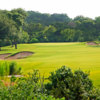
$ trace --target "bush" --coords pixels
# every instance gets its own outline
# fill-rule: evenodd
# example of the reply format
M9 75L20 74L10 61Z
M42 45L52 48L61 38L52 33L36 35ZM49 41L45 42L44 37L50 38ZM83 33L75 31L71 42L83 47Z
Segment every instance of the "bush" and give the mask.
M92 100L100 100L100 90L96 88L94 88L90 91L89 92L89 99Z
M11 63L3 62L5 63L0 63L0 75L1 77L9 75L16 75L21 74L21 67L18 67L16 63L17 62L9 62Z
M17 64L16 62L11 62L9 65L9 75L12 75L21 74L21 67L19 67L18 69Z
M46 91L45 90L43 87L43 85L41 83L40 79L41 79L39 75L39 73L37 70L35 71L31 74L30 73L27 77L23 77L19 78L16 82L16 85L7 87L0 87L0 100L64 100L64 98L62 99L56 99L52 96L45 94ZM15 78L13 77L14 80L12 80L12 82L15 81Z
M7 62L3 62L5 63L0 63L0 76L2 76L2 77L6 75L9 75L9 66Z
M80 70L77 70L73 72L72 71L71 69L64 66L54 72L51 72L51 74L49 78L49 82L44 85L44 77L40 77L39 71L35 70L31 75L30 73L25 77L15 78L17 77L12 76L10 80L11 81L11 85L9 87L5 87L2 83L2 81L0 81L0 100L66 100L64 99L69 100L100 100L100 90L93 87L92 81L88 78L89 74L84 72ZM17 84L13 85L12 84L13 82Z
M87 73L82 72L84 71L78 70L73 73L71 69L64 66L62 67L54 72L52 72L49 78L49 82L50 81L46 86L46 88L48 92L48 94L52 94L54 97L58 98L65 97L66 99L67 100L90 100L87 98L91 98L89 96L89 92L92 91L93 87L92 81L90 80L88 76L90 75Z
M40 41L36 38L32 38L30 41L30 43L38 43Z

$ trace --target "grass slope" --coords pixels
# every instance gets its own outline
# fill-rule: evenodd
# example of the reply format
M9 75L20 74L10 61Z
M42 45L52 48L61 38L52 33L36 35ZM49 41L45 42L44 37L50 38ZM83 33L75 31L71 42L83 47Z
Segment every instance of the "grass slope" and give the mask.
M16 51L15 49L10 47L11 46L5 47L4 46L2 51L0 51L0 54L7 53L14 53L12 54L22 51L31 51L35 53L31 56L24 59L21 59L15 60L21 67L22 65L23 72L26 73L32 71L32 69L39 69L42 75L43 74L44 74L46 78L49 74L49 72L53 71L62 66L65 65L73 69L74 70L79 69L79 68L83 70L84 71L90 71L90 77L93 81L96 87L100 85L100 47L92 46L88 46L83 43L36 43L34 44L20 44L19 43L18 48ZM2 61L2 60L0 61L1 63Z

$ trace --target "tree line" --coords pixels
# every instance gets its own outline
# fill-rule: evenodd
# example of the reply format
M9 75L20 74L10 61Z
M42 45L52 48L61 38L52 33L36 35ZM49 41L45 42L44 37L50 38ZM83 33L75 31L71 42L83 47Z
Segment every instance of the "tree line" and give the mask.
M30 38L30 42L75 42L80 41L78 42L83 41L91 41L100 40L100 17L95 17L97 18L93 19L87 17L81 16L77 16L73 19L72 19L66 15L64 14L42 14L38 12L30 11L28 11L28 16L25 21L27 24L28 25L24 26L24 32L25 30L28 34Z
M10 11L4 10L0 10L0 48L5 45L10 45L11 43L12 47L14 44L16 49L17 49L17 43L28 43L45 42L76 42L91 41L100 40L100 17L95 17L97 18L93 19L87 17L81 16L77 16L73 19L72 19L65 14L43 14L38 12L30 11L26 11L20 8L16 9L14 9Z

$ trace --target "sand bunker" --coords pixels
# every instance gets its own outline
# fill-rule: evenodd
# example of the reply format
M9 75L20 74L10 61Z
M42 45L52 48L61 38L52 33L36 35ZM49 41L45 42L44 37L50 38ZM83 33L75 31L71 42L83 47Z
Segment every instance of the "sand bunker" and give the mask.
M88 42L85 44L90 45L99 45L97 43L93 42Z
M33 54L33 52L24 51L22 52L16 53L16 54L6 58L7 59L21 59L29 56Z
M33 52L25 51L21 52L15 54L11 56L8 56L12 53L0 54L0 59L5 60L3 59L8 59L6 60L11 59L21 59L29 56L33 54Z
M8 53L4 54L0 54L0 59L4 59L10 55L12 53Z

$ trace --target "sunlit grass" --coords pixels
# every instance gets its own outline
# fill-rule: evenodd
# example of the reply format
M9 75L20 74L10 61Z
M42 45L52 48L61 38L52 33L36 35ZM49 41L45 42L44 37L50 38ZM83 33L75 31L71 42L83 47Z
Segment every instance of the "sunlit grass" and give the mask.
M93 81L96 87L100 85L100 52L100 47L92 46L88 46L84 43L36 43L34 44L20 44L19 43L18 48L16 51L13 47L12 49L11 46L5 47L2 48L3 51L0 51L0 54L7 53L16 53L22 51L31 51L35 53L33 55L28 57L24 59L14 60L15 61L21 66L22 66L23 74L25 74L32 71L34 69L39 69L41 73L45 75L45 77L49 76L49 73L64 65L65 65L73 69L74 70L79 69L79 68L83 70L84 71L90 71L90 77ZM1 61L2 63L2 60Z

